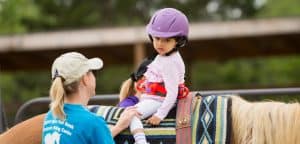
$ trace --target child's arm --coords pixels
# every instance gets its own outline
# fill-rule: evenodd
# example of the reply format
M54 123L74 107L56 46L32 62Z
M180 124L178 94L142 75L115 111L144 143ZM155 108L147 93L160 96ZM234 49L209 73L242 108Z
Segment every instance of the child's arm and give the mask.
M162 72L163 79L167 93L165 98L161 106L154 115L162 120L166 117L169 112L176 102L178 93L179 77L179 72L175 65L174 64L172 65L168 65L168 67L165 67Z

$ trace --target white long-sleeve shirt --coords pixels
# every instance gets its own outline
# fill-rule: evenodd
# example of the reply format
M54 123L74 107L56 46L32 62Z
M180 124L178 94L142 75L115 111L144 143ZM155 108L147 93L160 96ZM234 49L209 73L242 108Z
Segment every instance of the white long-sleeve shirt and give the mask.
M162 102L162 104L154 115L158 117L163 120L167 115L176 102L178 93L178 85L184 83L185 67L184 63L181 56L178 52L174 52L169 56L165 56L157 55L151 64L148 65L148 68L144 75L145 76L147 81L150 82L163 82L165 86L165 88L167 92L166 97L156 96L157 95L142 94L141 96L141 100L146 99L154 99Z

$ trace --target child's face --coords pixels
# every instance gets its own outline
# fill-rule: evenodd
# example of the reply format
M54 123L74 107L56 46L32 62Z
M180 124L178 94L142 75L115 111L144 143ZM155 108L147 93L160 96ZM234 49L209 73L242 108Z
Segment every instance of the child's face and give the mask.
M175 38L167 38L153 37L153 45L155 49L160 55L164 55L170 51L175 47L177 42L176 42Z

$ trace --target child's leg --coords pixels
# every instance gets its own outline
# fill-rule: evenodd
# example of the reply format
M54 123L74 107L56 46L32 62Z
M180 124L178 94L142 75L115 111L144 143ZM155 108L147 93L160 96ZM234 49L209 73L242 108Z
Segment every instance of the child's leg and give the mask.
M130 130L133 135L136 144L145 144L147 142L146 139L144 132L143 125L141 121L138 117L134 117L131 122L130 126Z
M148 99L140 102L135 106L137 106L137 110L142 114L142 119L143 119L150 116L155 113L157 109L161 106L161 102L153 100L148 100ZM142 144L146 143L146 138L144 132L143 125L141 121L138 117L134 117L131 122L130 124L130 128L131 132L134 136L134 137L136 144Z
M161 106L162 102L156 100L150 99L145 99L143 100L142 100L138 103L134 106L136 106L138 111L142 114L142 119L144 119L154 114L160 106Z

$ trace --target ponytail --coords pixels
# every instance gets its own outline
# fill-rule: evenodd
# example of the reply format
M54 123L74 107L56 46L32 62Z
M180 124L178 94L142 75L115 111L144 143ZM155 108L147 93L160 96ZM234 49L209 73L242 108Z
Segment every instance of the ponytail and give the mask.
M65 120L65 116L66 117L63 109L64 101L65 92L63 84L63 79L60 77L56 77L52 83L50 90L50 97L51 99L50 108L52 111L54 116L60 119L61 120Z
M133 95L134 93L134 83L132 79L130 78L128 79L122 83L120 90L119 96L119 100L120 102L122 101L130 95Z

